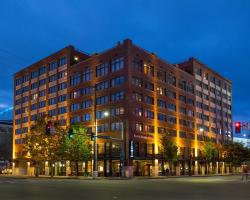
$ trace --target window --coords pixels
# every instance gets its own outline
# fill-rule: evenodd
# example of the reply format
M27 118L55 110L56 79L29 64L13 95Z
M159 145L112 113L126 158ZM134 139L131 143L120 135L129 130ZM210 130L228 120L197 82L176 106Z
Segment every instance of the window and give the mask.
M65 114L66 112L66 107L59 107L58 110L58 114Z
M143 116L143 108L137 108L139 107L135 108L134 115L139 116L139 117Z
M25 96L23 97L22 98L22 103L24 103L28 101L29 101L29 96Z
M109 130L109 128L108 124L101 124L97 126L97 132L100 133L105 132Z
M92 119L92 114L90 113L85 113L87 114L83 114L83 121L91 121Z
M138 93L133 93L133 98L135 101L142 102L143 99L143 95Z
M109 88L109 81L107 80L102 82L101 82L96 85L96 91L104 90L108 88Z
M176 99L176 93L172 91L167 91L166 89L165 94L168 98L175 99Z
M152 119L154 119L154 112L149 110L145 110L144 116L147 118Z
M132 84L138 87L142 87L143 83L143 80L139 78L135 77L132 77Z
M67 88L67 84L68 83L64 82L58 85L58 91L61 90L66 89Z
M57 80L57 74L56 74L49 76L49 82L52 82Z
M23 79L23 83L27 82L27 80L28 82L30 77L29 74L25 74L27 75L24 75L22 79Z
M118 101L124 99L124 91L121 91L111 94L111 101Z
M78 116L74 116L70 118L70 123L73 124L80 122L80 117Z
M180 107L180 108L179 113L184 114L182 115L186 115L186 111L187 113L186 108L182 107Z
M108 103L108 99L109 101L108 96L102 96L97 98L96 99L96 105L102 105Z
M180 131L179 134L180 138L186 138L187 136L186 132L182 131Z
M34 110L36 110L38 108L38 104L36 103L34 104L32 104L31 107L31 111Z
M172 85L176 86L176 77L174 75L167 73L167 83Z
M158 114L158 120L162 121L166 121L167 118L165 114L159 113Z
M161 87L157 87L157 93L161 95L163 95L164 91L165 90Z
M70 86L74 86L80 84L81 80L81 75L79 74L74 74L74 75L70 77Z
M58 102L62 102L66 101L67 95L65 94L66 95L62 95L58 97Z
M172 129L168 129L167 132L169 134L171 135L169 136L176 137L177 135L177 134L176 130Z
M52 105L57 103L57 98L50 98L49 101L49 105Z
M54 61L50 63L49 66L49 71L55 70L57 67L57 63L58 62Z
M36 78L39 76L39 71L37 69L35 72L34 70L31 74L31 79Z
M145 96L144 100L146 101L144 102L152 105L154 104L154 98L149 96Z
M162 108L166 108L166 102L162 100L159 100L158 98L157 103L158 107Z
M114 122L112 123L111 124L111 130L114 131L121 131L122 129L122 122Z
M52 109L54 110L49 110L48 114L50 117L58 115L57 114L57 109Z
M191 83L187 83L186 88L187 92L192 93L190 94L194 94L194 85Z
M104 76L108 74L109 72L109 64L108 63L104 63L96 67L96 77Z
M185 91L186 91L186 81L183 80L179 80L179 88Z
M179 119L179 124L182 126L187 126L187 121L183 119Z
M91 90L93 90L89 87L85 87L87 88L82 88L82 95L86 95L91 94Z
M176 117L172 116L167 116L167 122L171 124L176 124Z
M58 79L60 79L67 76L67 71L65 70L66 71L62 71L58 72Z
M167 105L167 109L171 111L174 111L175 113L176 109L176 105L171 103L168 103Z
M140 132L143 131L143 124L141 123L136 123L135 126L135 130Z
M41 101L43 102L39 102L39 108L42 108L46 106L46 101Z
M200 108L201 110L202 108L202 102L197 101L196 103L196 107Z
M153 66L149 64L144 64L144 74L145 74L149 75L153 77L154 75L154 66Z
M39 80L39 86L45 85L46 83L46 79L41 79L43 80Z
M195 71L196 74L200 76L202 75L202 69L198 68L196 68Z
M192 105L194 105L194 100L189 98L187 100L187 104Z
M118 71L124 68L124 59L125 58L122 57L112 60L111 65L111 71L114 72Z
M57 92L58 87L57 86L53 86L49 88L48 92L49 94Z
M162 71L158 71L157 73L157 77L159 81L166 82L166 72Z
M125 80L124 76L119 76L121 77L118 77L111 79L111 87L114 87L122 85L125 81Z
M84 100L82 104L82 107L83 109L88 108L92 106L92 100L90 99L86 100Z
M165 127L158 127L158 133L161 134L165 134L167 132Z
M154 126L150 125L145 125L144 130L145 128L145 131L150 133L154 133Z
M83 71L83 76L82 81L85 82L92 80L93 73L91 69L86 70L84 73Z
M63 57L59 59L59 67L64 65L67 64L67 58L65 57Z
M16 78L16 86L20 85L21 83L22 85L23 79L22 78L18 78L17 80Z
M70 110L72 112L80 109L80 107L79 103L73 103L72 105L71 103Z
M186 103L186 96L180 95L179 96L179 100L185 103Z
M38 88L39 84L40 83L36 82L32 84L31 85L31 90L34 89Z
M43 91L39 91L38 96L41 97L45 96L46 94L46 90L41 90Z
M124 107L119 107L115 108L111 108L111 115L113 116L117 115L121 115L124 114L125 110L124 111Z
M96 117L97 119L101 119L105 118L105 114L103 113L107 112L103 110L101 111L97 111L96 113Z
M39 75L45 74L46 72L46 66L42 66L39 70Z
M154 91L154 84L149 82L146 82L145 84L145 88L151 91Z
M187 110L187 115L191 117L194 117L194 111L192 110Z
M142 72L143 70L143 66L142 68L143 64L141 60L134 60L133 63L133 69L135 69L137 71Z
M38 94L36 93L35 93L31 95L31 100L36 100L38 98Z

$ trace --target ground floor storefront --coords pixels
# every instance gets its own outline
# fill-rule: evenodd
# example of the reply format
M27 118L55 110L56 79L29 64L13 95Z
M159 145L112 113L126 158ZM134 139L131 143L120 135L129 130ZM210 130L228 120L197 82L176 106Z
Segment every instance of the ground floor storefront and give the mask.
M137 176L172 176L195 175L202 175L223 174L236 173L241 171L241 167L233 168L229 165L223 162L219 162L207 163L203 161L185 160L180 160L176 162L159 160L155 159L150 160L140 159L135 159L129 162L128 166L127 162L123 162L119 160L113 160L110 159L106 160L98 160L98 176L105 177L117 177L124 176L128 177ZM75 176L78 169L78 176L92 176L93 168L93 161L83 162L77 162L62 161L50 163L50 162L33 163L29 161L15 161L13 164L13 170L12 168L13 175L25 175L34 176L36 173L40 175L52 176Z

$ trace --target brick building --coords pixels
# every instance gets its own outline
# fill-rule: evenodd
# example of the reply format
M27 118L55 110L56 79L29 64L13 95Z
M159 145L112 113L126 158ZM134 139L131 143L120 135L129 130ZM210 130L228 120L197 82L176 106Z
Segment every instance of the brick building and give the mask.
M120 174L122 166L129 172L135 175L158 175L164 170L169 167L167 163L162 162L160 151L160 137L169 132L173 141L177 144L180 157L178 166L175 170L177 174L185 174L191 158L192 173L201 173L200 151L204 142L210 139L215 143L230 139L232 123L231 104L231 82L218 74L197 60L192 58L183 63L173 65L161 59L155 55L133 44L131 40L127 39L119 43L114 47L98 54L89 55L76 50L71 45L15 74L15 109L13 157L15 161L15 173L20 174L28 173L30 167L28 161L22 153L22 141L32 122L39 115L47 114L56 120L60 121L61 126L65 127L77 122L82 122L88 130L93 132L95 119L97 119L96 127L99 136L110 136L118 140L104 139L98 138L98 171L100 175L109 176L115 176ZM92 162L90 161L87 171L92 172Z

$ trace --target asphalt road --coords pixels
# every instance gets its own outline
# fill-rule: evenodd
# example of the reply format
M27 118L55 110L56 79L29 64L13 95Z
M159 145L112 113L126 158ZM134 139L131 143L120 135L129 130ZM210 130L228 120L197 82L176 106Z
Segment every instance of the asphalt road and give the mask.
M0 199L3 200L51 200L59 200L68 199L72 200L77 199L92 200L135 200L147 200L151 199L158 200L177 200L181 199L186 200L205 200L209 199L228 200L250 200L250 180L244 182L237 176L228 176L224 177L203 177L179 178L157 179L143 179L121 180L96 180L54 179L44 179L26 178L20 179L0 177Z

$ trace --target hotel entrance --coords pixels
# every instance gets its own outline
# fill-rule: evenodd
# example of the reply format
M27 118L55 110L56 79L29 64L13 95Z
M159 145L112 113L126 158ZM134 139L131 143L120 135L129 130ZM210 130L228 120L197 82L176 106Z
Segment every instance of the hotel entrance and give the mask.
M153 162L151 161L141 160L137 161L139 160L134 160L133 162L134 176L151 176L154 174L152 173L153 167Z

